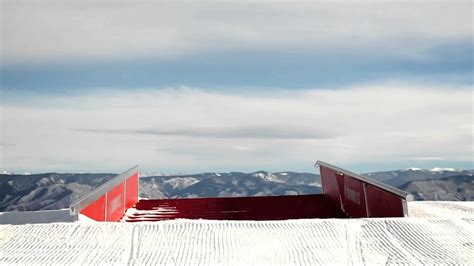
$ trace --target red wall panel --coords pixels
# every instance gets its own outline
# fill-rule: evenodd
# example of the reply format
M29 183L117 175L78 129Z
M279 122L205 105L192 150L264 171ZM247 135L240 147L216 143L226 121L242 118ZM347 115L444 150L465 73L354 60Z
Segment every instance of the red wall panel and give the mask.
M88 216L88 217L97 221L104 221L105 217L105 195L103 195L93 203L88 206L79 212L82 214Z
M121 183L107 193L107 221L119 221L122 217L124 213L125 210L124 205L124 183Z
M386 192L372 185L368 184L367 183L366 187L368 207L368 213L370 217L404 217L404 211L403 206L404 204L403 199L395 195Z
M295 219L318 218L347 218L332 202L327 196L320 194L314 195L280 196L245 197L225 198L197 198L175 199L143 199L138 202L136 206L137 212L126 217L126 221L132 222L147 221L157 221L182 218L189 219L233 220L278 220ZM162 211L144 212L144 211L160 209Z
M125 188L126 194L126 199L125 208L127 209L132 207L137 203L138 199L139 192L138 185L138 180L139 176L138 173L136 173L126 180L126 190Z
M345 211L349 217L356 218L367 217L366 205L365 198L364 188L363 187L364 183L347 175L344 175L344 187L342 196L343 200L344 208Z
M346 173L340 173L344 170L336 170L332 168L320 165L323 194L329 197L334 203L338 207L348 216L353 218L370 217L404 217L404 198L369 183L363 180L354 177Z

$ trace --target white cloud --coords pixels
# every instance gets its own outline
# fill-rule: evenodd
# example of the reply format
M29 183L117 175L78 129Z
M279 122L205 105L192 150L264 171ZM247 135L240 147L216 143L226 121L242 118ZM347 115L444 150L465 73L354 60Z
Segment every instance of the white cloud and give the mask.
M41 96L22 103L2 103L2 136L0 149L2 156L0 169L81 171L106 170L120 170L137 163L147 169L165 172L174 171L256 170L260 169L297 170L304 166L310 167L315 160L320 159L336 163L382 163L412 160L429 157L444 158L450 161L470 161L472 154L472 93L470 89L450 87L430 88L402 85L388 84L338 90L273 91L267 95L260 93L235 94L186 88L121 92L109 90L97 90L85 95L62 98Z
M472 2L442 2L358 3L333 3L316 1L308 2L235 2L209 1L204 2L136 1L100 1L68 0L60 1L2 0L1 53L3 63L19 62L72 60L146 57L179 56L197 53L249 49L322 49L337 46L342 49L359 49L363 47L371 49L384 49L388 53L400 53L422 57L426 48L435 43L470 39L472 35Z

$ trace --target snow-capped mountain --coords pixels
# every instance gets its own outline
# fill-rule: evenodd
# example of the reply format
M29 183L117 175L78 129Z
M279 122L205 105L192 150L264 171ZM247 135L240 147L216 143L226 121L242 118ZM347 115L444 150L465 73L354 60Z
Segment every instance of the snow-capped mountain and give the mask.
M289 184L273 173L261 172L256 173L249 174L239 173L233 173L230 175L223 174L205 179L197 183L192 185L173 196L176 197L228 197L251 196L287 195L311 194L320 193L321 191L320 187L307 185L308 184L296 185ZM316 174L313 181L317 180Z
M408 169L389 171L368 173L364 175L377 180L393 186L398 187L408 182L416 180L427 180L431 179L434 180L441 179L445 177L460 175L467 175L474 174L474 170L463 170L451 168L433 168L429 170L428 169L414 168L408 168Z
M470 175L459 175L446 177L439 179L421 180L411 181L399 187L399 188L412 194L416 200L427 200L450 201L474 201L474 177L471 173Z
M69 174L46 173L42 174L18 175L14 174L0 175L0 211L26 210L32 210L55 209L67 207L73 202L108 180L114 176L114 174Z
M257 195L279 195L320 193L320 177L316 174L288 172L280 173L272 173L264 171L259 171L252 173L231 172L227 173L205 173L192 175L154 176L141 177L140 185L141 197L158 198L199 197L213 197L246 195L250 196Z

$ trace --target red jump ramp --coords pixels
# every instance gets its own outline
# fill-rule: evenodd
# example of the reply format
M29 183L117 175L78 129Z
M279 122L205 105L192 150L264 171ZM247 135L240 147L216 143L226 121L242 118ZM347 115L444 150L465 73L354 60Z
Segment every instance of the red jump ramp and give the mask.
M316 164L320 169L322 184L322 194L289 196L241 197L225 198L162 199L138 199L139 169L137 165L102 185L85 197L70 206L72 216L82 214L94 220L112 222L120 221L131 222L149 222L176 219L242 220L278 220L324 218L352 218L403 217L407 216L407 193L398 189L318 160Z

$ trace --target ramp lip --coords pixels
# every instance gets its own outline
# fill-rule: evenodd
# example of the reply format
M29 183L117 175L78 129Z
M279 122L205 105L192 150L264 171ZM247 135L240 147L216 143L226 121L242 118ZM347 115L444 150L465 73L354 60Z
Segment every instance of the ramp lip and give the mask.
M107 182L101 185L88 194L84 196L80 199L70 205L70 214L73 215L79 214L79 212L92 203L98 199L103 195L118 185L123 182L133 174L139 172L139 165L136 165L118 175L113 178Z
M322 161L318 160L315 164L315 166L324 166L332 169L359 180L375 186L381 189L401 197L406 200L410 194L408 192L401 190L397 188L369 178L338 167Z

